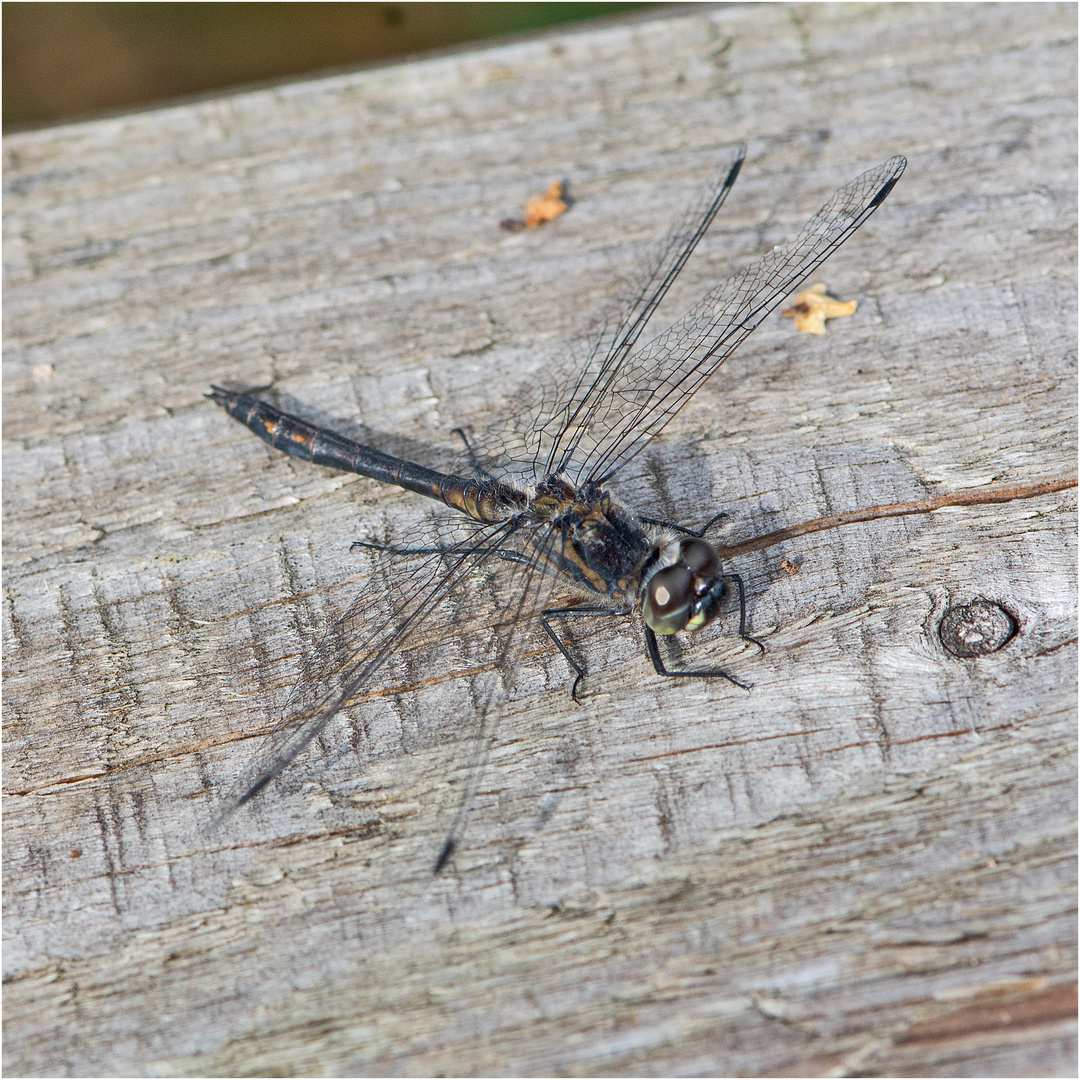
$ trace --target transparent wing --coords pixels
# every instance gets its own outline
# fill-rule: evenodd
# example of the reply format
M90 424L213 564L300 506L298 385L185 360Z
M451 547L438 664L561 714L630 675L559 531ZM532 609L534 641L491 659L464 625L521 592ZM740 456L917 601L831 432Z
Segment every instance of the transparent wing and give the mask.
M551 473L551 456L558 451L557 435L579 421L595 397L595 389L613 377L635 346L659 304L711 224L735 182L746 155L746 145L739 145L720 166L681 218L630 278L623 282L613 300L601 310L564 354L526 382L509 400L506 419L473 436L473 449L487 470L508 481L527 485Z
M544 605L554 580L552 550L563 538L547 525L525 525L513 520L483 527L457 519L438 525L427 524L416 533L440 550L408 548L410 553L389 553L381 571L373 576L346 612L329 628L305 666L276 727L257 751L210 828L215 828L272 782L323 732L339 711L367 694L376 695L395 680L408 685L409 650L430 643L486 635L488 661L461 708L462 731L473 731L481 741L491 734L521 657L523 637L517 630ZM469 799L478 779L475 768L470 770L467 793L455 818L454 829L460 831Z
M561 411L553 418L557 429L549 456L553 471L564 471L573 482L604 481L629 461L679 412L702 384L781 301L860 228L888 195L906 167L906 159L895 156L840 189L795 237L708 293L690 312L661 335L634 352L605 367L565 420Z
M529 484L561 469L573 483L605 479L635 456L680 410L700 386L781 301L843 244L883 202L907 166L904 157L893 157L839 190L797 236L717 287L668 331L634 351L646 324L716 215L736 178L746 151L740 147L636 274L591 326L583 341L525 383L511 399L506 419L474 438L474 451L487 470L514 483Z

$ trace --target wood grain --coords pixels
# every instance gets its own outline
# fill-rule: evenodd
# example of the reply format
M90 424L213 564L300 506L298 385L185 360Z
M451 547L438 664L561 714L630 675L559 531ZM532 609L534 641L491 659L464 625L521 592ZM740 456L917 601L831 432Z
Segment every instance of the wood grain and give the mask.
M1075 1075L1076 489L1050 490L1076 476L1076 10L1070 5L751 6L677 8L649 18L10 137L5 140L5 1063L6 1074ZM304 657L377 566L350 541L404 536L425 520L420 498L277 456L201 397L212 382L273 386L285 404L436 468L455 461L457 425L481 431L524 372L540 367L660 236L731 142L749 142L748 165L709 239L684 272L670 315L796 229L842 183L897 152L911 165L885 206L818 276L859 310L816 339L775 314L646 452L616 493L640 512L694 524L726 509L720 542L732 547L815 518L837 526L735 556L764 658L724 626L684 648L684 663L724 663L754 689L658 679L632 625L568 630L590 672L577 707L565 663L540 633L532 635L495 731L461 848L444 877L427 872L478 753L470 694L499 674L485 667L483 599L461 598L462 640L417 639L409 653L251 808L211 835L204 825L281 708ZM981 597L1002 606L1019 630L1000 652L959 660L938 639L945 610ZM1044 485L1030 497L861 522L842 517L872 507ZM510 235L497 226L556 178L570 180L571 210L539 229Z

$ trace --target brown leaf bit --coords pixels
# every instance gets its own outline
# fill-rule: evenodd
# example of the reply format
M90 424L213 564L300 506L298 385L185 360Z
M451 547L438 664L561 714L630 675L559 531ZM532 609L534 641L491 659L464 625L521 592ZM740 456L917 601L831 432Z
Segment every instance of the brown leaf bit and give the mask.
M797 331L822 335L826 332L825 321L832 318L850 316L857 310L857 301L841 302L828 295L826 284L816 283L796 296L794 306L781 312L781 316L794 318Z
M546 221L556 218L566 211L568 204L563 198L563 183L557 180L552 182L545 194L531 199L524 206L525 215L524 220L506 219L500 222L500 227L509 231L519 231L524 228L536 228Z
M801 565L801 560L793 562L785 558L781 564L781 568L787 575L792 576L798 573Z

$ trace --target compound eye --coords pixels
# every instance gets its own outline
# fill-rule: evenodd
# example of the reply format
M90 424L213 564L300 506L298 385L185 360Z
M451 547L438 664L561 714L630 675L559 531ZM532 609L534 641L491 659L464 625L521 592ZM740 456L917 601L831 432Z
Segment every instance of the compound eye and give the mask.
M677 564L659 570L649 581L643 606L643 616L648 626L658 634L674 634L683 629L689 621L694 593L692 572L684 566Z
M695 538L681 542L679 562L688 567L695 577L712 578L717 576L720 572L720 560L718 554L711 544L701 539Z

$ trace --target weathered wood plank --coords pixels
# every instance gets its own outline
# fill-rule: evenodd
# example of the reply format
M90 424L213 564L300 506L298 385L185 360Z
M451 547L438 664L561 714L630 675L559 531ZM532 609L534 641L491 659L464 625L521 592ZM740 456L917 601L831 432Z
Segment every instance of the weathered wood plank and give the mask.
M272 722L307 650L372 570L349 541L398 534L422 519L417 498L276 456L201 398L211 382L271 383L309 411L437 466L451 461L458 424L481 429L517 380L577 327L674 216L729 142L748 140L751 156L734 195L679 286L686 303L801 224L839 184L896 152L912 163L887 205L821 276L860 310L816 340L774 316L697 396L624 486L639 510L690 522L726 508L728 543L824 515L958 491L1063 479L1075 474L1076 193L1075 6L711 8L5 139L5 1070L13 1075L136 1073L523 1074L1068 1074L1075 1071L1075 492L843 527L738 557L765 658L718 631L687 654L730 666L754 691L657 679L630 627L575 633L591 672L580 708L569 700L566 664L536 635L496 735L461 850L444 879L424 876L475 753L468 718L470 645L424 640L378 696L353 710L251 810L211 837L202 832L219 795ZM979 596L1004 605L1019 626L1006 648L973 660L950 656L937 635L944 610ZM557 175L571 179L571 213L535 232L507 235L496 224Z

